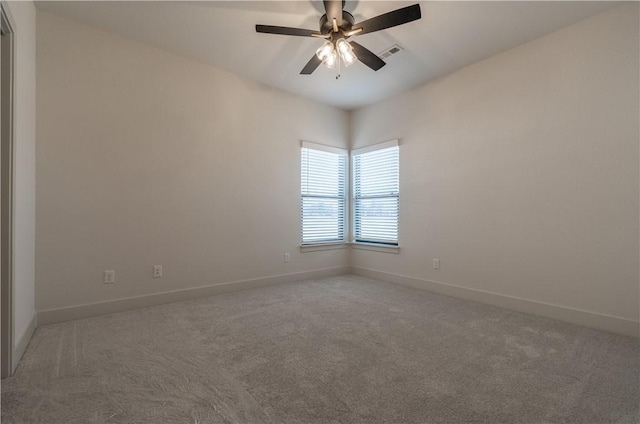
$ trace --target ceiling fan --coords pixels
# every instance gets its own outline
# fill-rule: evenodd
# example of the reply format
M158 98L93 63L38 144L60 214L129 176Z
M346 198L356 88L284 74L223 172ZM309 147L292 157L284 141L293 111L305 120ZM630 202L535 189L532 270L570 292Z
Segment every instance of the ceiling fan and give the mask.
M421 13L419 4L398 9L361 22L356 24L353 15L343 9L345 4L345 0L324 0L323 2L326 13L320 18L319 31L288 27L265 25L256 25L256 32L263 33L309 37L319 37L327 40L317 51L301 71L300 74L307 75L312 74L321 63L330 68L339 68L341 61L346 67L359 60L374 71L378 70L386 64L381 58L366 48L354 41L347 41L350 37L374 32L411 22L421 18Z

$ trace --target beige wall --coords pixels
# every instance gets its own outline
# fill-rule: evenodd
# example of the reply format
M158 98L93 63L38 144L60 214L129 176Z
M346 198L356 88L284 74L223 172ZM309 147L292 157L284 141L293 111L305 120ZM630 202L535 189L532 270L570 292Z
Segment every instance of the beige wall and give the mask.
M639 62L638 3L615 8L605 13L473 65L420 88L352 113L352 148L396 138L401 142L401 186L400 255L364 251L352 251L352 266L360 267L638 321L639 311L639 214ZM432 257L441 259L441 270L431 269Z
M347 250L299 253L299 144L301 139L346 148L348 133L348 113L259 85L224 71L39 11L37 15L38 101L37 190L37 307L39 311L213 284L343 266L347 265ZM103 270L116 270L116 285L102 285ZM152 279L152 265L163 264L165 278ZM291 263L283 263L283 252L291 253Z
M234 281L350 265L499 295L637 321L639 313L639 124L638 5L630 3L471 66L415 90L350 114L252 83L236 75L38 11L37 280L37 307L39 311ZM399 137L401 145L401 254L341 250L299 253L299 139L316 142L354 148ZM116 285L102 285L102 271L116 269ZM151 279L151 266L162 263L166 277ZM441 270L432 270L431 258L441 259ZM282 253L291 252L291 263L283 264Z
M16 347L30 337L29 330L35 326L35 305L34 300L35 284L35 168L36 124L36 11L32 1L12 1L6 3L15 25L15 67L14 82L15 86L14 123L15 160L14 165L14 281L14 343Z

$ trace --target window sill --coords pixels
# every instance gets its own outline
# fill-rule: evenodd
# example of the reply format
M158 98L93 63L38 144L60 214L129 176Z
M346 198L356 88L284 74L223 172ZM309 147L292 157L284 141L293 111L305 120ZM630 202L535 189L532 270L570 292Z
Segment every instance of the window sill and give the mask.
M304 245L300 245L300 253L331 250L344 249L348 247L360 250L376 251L385 253L398 254L400 253L400 247L398 246L384 245L372 243L354 242L338 242L334 243L328 243Z
M352 248L360 250L365 250L381 252L395 254L400 254L400 247L398 246L385 245L379 244L370 243L354 242L348 243Z
M314 244L304 245L300 246L300 252L305 253L303 252L308 252L323 251L328 250L343 249L347 247L347 244L344 242L337 242L335 243L330 243Z

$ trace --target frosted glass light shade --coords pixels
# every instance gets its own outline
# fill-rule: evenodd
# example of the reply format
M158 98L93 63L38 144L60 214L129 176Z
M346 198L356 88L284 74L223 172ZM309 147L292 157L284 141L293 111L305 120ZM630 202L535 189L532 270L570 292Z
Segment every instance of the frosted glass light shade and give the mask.
M335 68L337 63L337 58L338 60L337 54L333 45L330 41L326 41L316 52L317 57L321 60L324 65L330 68Z
M336 43L336 48L346 68L351 65L358 59L353 52L353 48L346 40L341 38Z

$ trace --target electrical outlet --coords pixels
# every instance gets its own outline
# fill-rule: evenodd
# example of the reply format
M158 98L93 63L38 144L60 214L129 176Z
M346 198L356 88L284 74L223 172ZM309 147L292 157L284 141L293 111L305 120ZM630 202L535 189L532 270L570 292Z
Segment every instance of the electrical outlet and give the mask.
M104 272L104 276L103 283L106 284L114 284L115 282L115 271L113 270L105 270Z
M438 259L433 259L433 268L436 269L440 269L440 260Z
M155 265L157 266L153 266L153 278L160 278L163 276L162 265Z
M286 263L290 262L290 254L288 253L284 253L284 262Z

